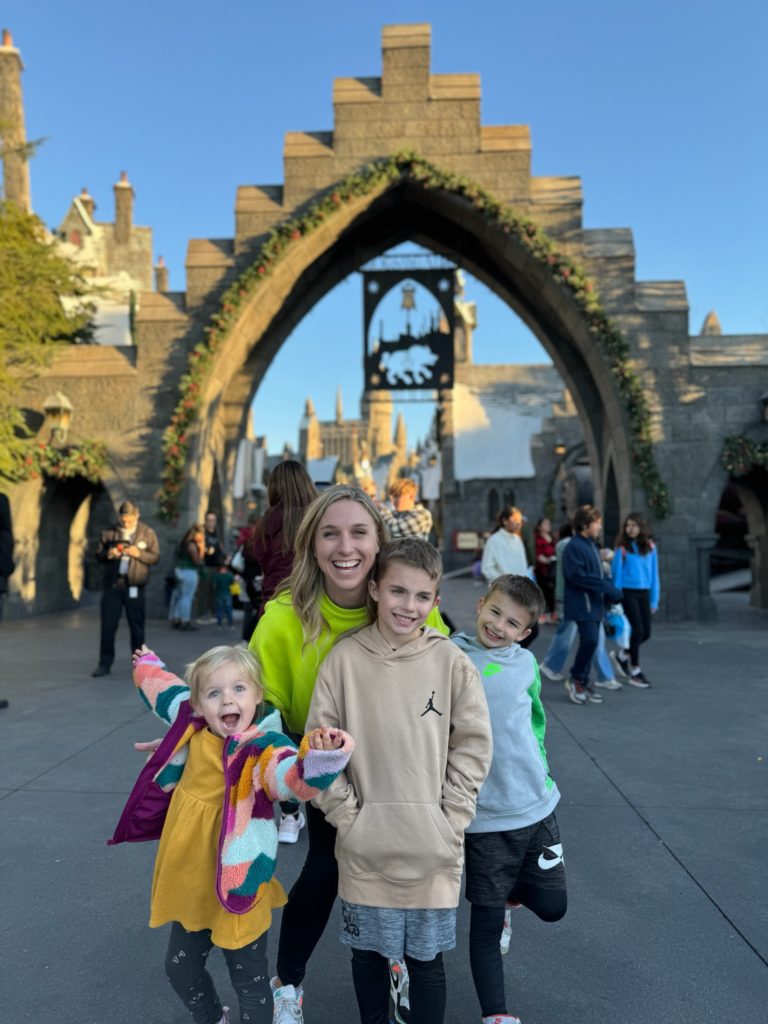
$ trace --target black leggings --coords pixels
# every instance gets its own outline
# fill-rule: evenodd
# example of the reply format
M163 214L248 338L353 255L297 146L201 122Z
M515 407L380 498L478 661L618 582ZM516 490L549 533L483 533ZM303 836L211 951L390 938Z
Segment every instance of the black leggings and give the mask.
M361 1024L387 1024L389 1017L389 1001L390 987L388 959L375 951L352 949L352 974L360 1015ZM432 961L424 961L405 956L409 977L410 1021L414 1024L443 1024L446 1004L446 982L442 954L438 953Z
M504 919L504 907L489 907L471 904L469 943L470 966L483 1017L507 1014L503 967L500 940ZM565 890L543 890L537 887L518 885L510 895L510 901L521 902L542 920L550 922L561 920L567 908L567 896Z
M650 592L646 589L623 589L622 606L631 628L630 644L629 648L631 666L639 667L639 646L651 637L651 623Z
M326 821L322 813L308 802L305 806L309 847L308 853L300 875L289 893L288 902L283 911L277 959L277 975L283 984L299 985L304 977L307 963L327 924L338 891L338 870L334 852L336 829Z
M165 963L166 974L174 990L191 1013L194 1024L219 1024L223 1011L211 977L206 969L207 958L213 946L210 930L188 932L177 922L172 923ZM273 1004L270 988L267 960L267 932L253 942L238 950L222 949L229 971L231 982L239 1000L240 1019L243 1024L272 1024Z

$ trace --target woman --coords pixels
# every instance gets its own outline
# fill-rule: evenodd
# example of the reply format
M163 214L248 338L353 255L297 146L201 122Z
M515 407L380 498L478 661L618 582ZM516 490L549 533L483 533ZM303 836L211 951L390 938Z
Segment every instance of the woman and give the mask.
M488 582L503 574L528 575L528 559L522 537L523 516L520 510L513 506L507 506L500 512L496 529L488 539L483 550L481 569L483 575Z
M622 530L617 539L615 552L612 562L612 574L614 586L622 591L622 605L631 629L629 649L619 651L616 656L618 667L627 677L629 684L641 688L648 688L651 684L640 668L639 655L640 645L649 639L651 634L651 616L658 608L660 593L658 561L655 545L651 539L648 525L641 513L633 512L626 517Z
M245 556L259 562L262 572L261 595L253 617L251 631L245 639L250 639L253 629L263 614L266 603L271 600L277 588L287 580L293 567L296 535L306 509L317 496L318 492L304 467L296 460L286 460L275 466L269 478L267 494L268 509L256 523L244 547ZM305 821L297 802L285 801L280 804L282 813L278 834L279 842L291 844L297 842Z
M257 619L263 614L266 603L271 600L278 586L289 578L293 565L296 534L306 509L317 496L318 492L304 467L297 460L286 460L275 466L270 476L267 489L268 507L264 515L256 522L246 545L249 555L259 563L263 574L260 604L257 611Z
M551 522L548 517L543 517L537 522L534 530L535 548L535 579L545 598L547 614L541 616L539 622L556 621L555 608L555 564L557 560Z
M303 731L319 666L339 635L372 621L367 606L368 584L380 546L388 539L387 528L369 498L357 488L339 484L323 492L308 507L296 535L294 565L288 584L267 606L250 643L261 663L266 698L281 711L288 731L297 734ZM336 831L316 808L307 804L309 850L302 872L292 889L283 915L277 962L277 976L272 982L275 1004L275 1024L296 1024L301 1018L302 981L308 959L322 935L336 897L338 874L334 853ZM427 623L447 632L436 608Z
M176 585L172 593L169 612L169 617L172 627L191 631L197 628L191 623L192 606L199 579L200 568L203 563L205 544L205 538L202 526L194 523L186 532L179 545L173 572L176 579Z

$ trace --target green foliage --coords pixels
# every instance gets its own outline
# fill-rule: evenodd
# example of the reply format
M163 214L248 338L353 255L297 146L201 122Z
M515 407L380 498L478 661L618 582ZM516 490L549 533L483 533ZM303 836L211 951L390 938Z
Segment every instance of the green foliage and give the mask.
M26 454L19 476L24 479L34 479L40 476L44 476L55 479L68 479L78 475L93 483L99 483L107 464L107 455L105 446L99 442L85 441L77 445L59 448L49 444L39 442L32 445Z
M12 203L2 202L0 206L0 477L13 479L23 474L23 464L30 450L29 434L19 405L24 385L50 362L58 346L67 343L90 340L92 333L92 307L85 301L86 285L74 266L58 252L55 244L49 240L39 219L21 210Z
M734 478L738 478L748 475L753 469L758 468L768 469L768 442L753 441L743 436L737 435L731 435L726 437L721 456L721 461L725 469L729 471Z
M499 230L515 239L529 254L546 266L555 282L569 291L605 357L626 410L631 440L631 461L645 491L647 503L658 519L670 514L669 492L656 467L653 449L650 411L640 379L631 364L629 346L617 325L609 319L600 302L596 288L581 266L561 251L533 220L508 207L480 186L463 177L441 169L408 150L369 164L338 182L300 212L272 230L250 264L225 291L204 332L205 338L190 351L187 371L180 380L180 397L163 437L164 465L158 500L160 517L173 522L178 514L178 502L184 483L189 434L196 418L202 394L215 355L238 320L242 308L272 272L290 246L323 225L340 208L360 196L369 196L404 180L416 181L425 189L441 189L469 203Z

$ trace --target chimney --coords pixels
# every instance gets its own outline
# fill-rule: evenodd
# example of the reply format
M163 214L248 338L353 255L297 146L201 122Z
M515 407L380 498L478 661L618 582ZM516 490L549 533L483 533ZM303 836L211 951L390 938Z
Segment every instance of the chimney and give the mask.
M129 182L126 171L122 171L118 182L114 185L115 199L115 212L114 235L115 241L119 244L127 244L130 240L132 225L133 188Z
M87 188L83 187L78 198L80 202L85 209L89 217L93 219L96 206L94 199L88 192Z
M0 135L2 141L3 182L5 198L27 211L31 210L30 182L26 148L26 138L21 80L23 65L19 50L14 47L10 31L3 28L0 49Z
M162 256L159 256L157 263L154 268L155 278L155 291L159 293L165 293L169 291L169 271Z

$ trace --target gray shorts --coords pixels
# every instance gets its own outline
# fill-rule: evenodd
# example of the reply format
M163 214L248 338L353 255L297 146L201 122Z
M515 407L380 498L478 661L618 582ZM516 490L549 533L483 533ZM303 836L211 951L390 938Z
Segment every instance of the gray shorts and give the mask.
M342 901L342 921L341 942L353 948L374 951L387 958L401 960L406 954L415 960L431 961L442 951L454 948L456 944L456 908L444 909L414 909L404 910L363 906Z

